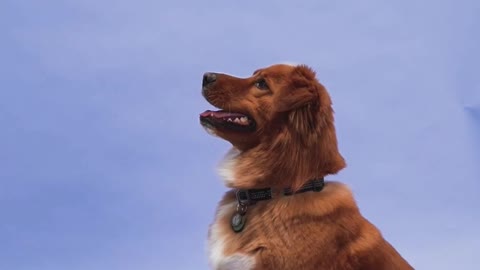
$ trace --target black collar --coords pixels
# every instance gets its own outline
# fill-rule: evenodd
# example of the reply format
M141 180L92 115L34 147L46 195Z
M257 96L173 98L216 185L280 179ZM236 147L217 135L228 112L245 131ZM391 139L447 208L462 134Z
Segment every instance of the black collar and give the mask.
M242 231L245 225L246 219L245 215L247 211L248 206L254 204L259 201L273 199L273 188L264 188L262 189L250 189L246 190L242 189L238 189L236 192L237 204L237 209L232 217L231 222L232 229L237 233ZM324 185L324 177L319 179L315 179L308 182L300 189L294 193L290 188L285 188L279 193L284 196L288 196L309 191L319 192L323 189Z
M239 189L236 191L236 195L238 203L242 205L251 205L256 203L258 201L273 199L272 188L264 188L262 189L247 189L249 190ZM318 192L322 190L324 186L324 178L316 179L307 182L302 188L295 192L292 192L291 188L285 188L281 193L282 195L287 196L305 192L310 191Z

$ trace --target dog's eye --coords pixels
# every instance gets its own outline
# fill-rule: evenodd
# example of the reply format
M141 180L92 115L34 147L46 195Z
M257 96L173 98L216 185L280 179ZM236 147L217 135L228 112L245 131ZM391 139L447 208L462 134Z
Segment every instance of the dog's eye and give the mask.
M261 90L268 90L268 86L266 81L264 80L266 79L262 79L258 80L255 84L256 87Z

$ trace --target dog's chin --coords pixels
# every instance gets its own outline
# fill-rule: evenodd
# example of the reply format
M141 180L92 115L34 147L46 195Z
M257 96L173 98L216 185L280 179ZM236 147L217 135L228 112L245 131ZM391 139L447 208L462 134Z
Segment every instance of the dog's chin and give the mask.
M254 132L256 128L256 124L253 118L245 114L233 112L229 112L222 110L216 111L212 111L208 110L200 114L200 122L203 127L207 130L207 132L213 135L219 135L219 133L233 133L242 134L250 133Z

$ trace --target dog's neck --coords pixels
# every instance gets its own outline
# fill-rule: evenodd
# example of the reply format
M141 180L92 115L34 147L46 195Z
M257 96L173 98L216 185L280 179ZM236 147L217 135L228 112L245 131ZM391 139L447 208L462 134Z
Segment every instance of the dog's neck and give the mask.
M330 174L335 174L346 166L345 162L338 149L333 118L321 122L314 127L292 126L285 125L284 130L277 130L274 136L266 136L262 138L260 143L250 149L242 150L234 147L230 150L221 164L219 172L224 179L228 187L243 189L268 188L290 188L294 190L301 188L308 180L322 178Z
M240 189L250 189L273 188L279 189L288 188L295 190L299 188L310 179L319 178L324 178L324 174L311 173L309 177L303 178L304 182L295 184L295 170L292 171L292 166L284 166L281 164L276 164L272 161L276 159L277 162L283 160L282 157L271 157L260 152L241 152L233 147L227 154L221 163L218 169L218 173L223 179L226 186L231 188Z
M329 174L334 173L344 167L344 163L340 162L338 168L333 171L325 170L325 165L320 158L314 153L309 155L309 151L291 151L287 149L281 151L269 148L264 149L259 147L245 151L241 151L235 148L231 149L224 158L218 169L218 173L223 179L227 187L241 189L274 188L290 188L296 190L300 188L307 182L312 179L318 179L323 178ZM312 159L318 161L313 163Z

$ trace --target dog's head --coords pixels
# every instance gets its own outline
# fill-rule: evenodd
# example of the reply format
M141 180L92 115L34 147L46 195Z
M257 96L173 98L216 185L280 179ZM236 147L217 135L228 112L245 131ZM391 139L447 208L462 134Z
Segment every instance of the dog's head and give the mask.
M271 159L276 159L278 164L288 162L302 162L293 174L301 174L299 170L311 175L305 177L322 176L337 172L345 166L343 159L338 151L333 118L333 111L330 97L324 86L319 83L312 69L304 65L293 66L280 64L257 70L249 78L239 78L224 74L216 73L204 73L202 93L208 102L222 110L216 111L206 111L200 115L200 122L208 131L232 143L234 147L243 152L252 151L266 151L271 153ZM300 160L290 160L296 158Z

